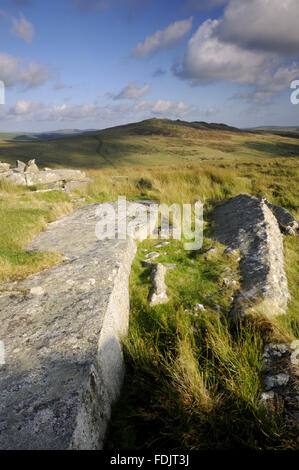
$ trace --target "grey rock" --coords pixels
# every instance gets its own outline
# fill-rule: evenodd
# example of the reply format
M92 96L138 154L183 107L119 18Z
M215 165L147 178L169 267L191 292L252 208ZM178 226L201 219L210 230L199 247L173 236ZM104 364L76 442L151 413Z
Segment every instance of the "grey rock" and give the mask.
M165 246L169 244L169 242L165 241L163 242L161 242L155 245L155 248L160 248Z
M4 181L19 185L27 186L31 186L39 184L46 185L46 186L57 183L60 187L68 182L74 183L81 180L85 185L90 183L92 181L86 178L85 173L79 170L64 169L56 170L46 169L48 170L39 171L35 163L35 160L30 160L26 165L19 161L17 163L17 168L2 172L0 170L0 181ZM69 189L71 192L72 185L70 185Z
M230 287L237 284L236 281L228 277L224 277L222 280L224 286L226 287Z
M288 235L292 236L296 236L296 232L295 231L291 226L287 226L285 229L285 233Z
M153 267L151 275L153 286L149 293L148 301L150 306L155 306L155 305L167 303L169 299L166 292L167 288L165 282L165 276L167 269L160 263L156 263Z
M289 226L293 229L298 229L298 223L293 215L285 209L285 208L271 203L265 199L263 199L263 202L268 206L275 216L279 224L282 228L285 228Z
M219 313L221 312L221 307L219 305L215 305L212 307L212 311L213 310Z
M224 250L224 254L235 254L236 252L236 250L229 247Z
M6 163L4 163L0 162L0 173L7 173L5 172L9 171L10 167L10 164Z
M272 376L267 376L265 380L265 386L266 390L269 390L275 387L279 387L284 386L288 383L290 377L288 374L280 373Z
M154 259L160 256L160 253L156 252L151 252L147 254L146 253L146 258L149 259Z
M21 171L19 172L24 172L26 167L26 164L23 162L19 160L17 160L16 163L16 170Z
M168 269L174 269L178 266L174 263L167 263L166 266Z
M289 296L287 280L284 269L283 246L283 239L276 218L266 204L259 199L247 194L243 194L233 198L227 203L216 208L213 215L215 229L214 234L215 239L232 249L239 249L241 254L240 267L242 277L241 290L235 298L231 313L233 317L243 316L259 303L265 313L270 316L286 313Z
M152 261L146 260L142 260L141 262L142 266L147 267L151 267L154 265L150 262Z
M203 304L197 304L194 306L194 310L197 311L205 311L206 309Z
M273 391L271 390L272 391L264 392L261 395L261 396L260 400L262 404L267 404L272 401L274 400L274 396L275 396Z
M216 248L214 247L212 247L204 253L204 256L207 256L215 252L216 250Z
M29 173L34 172L34 173L39 171L39 170L35 162L35 159L32 159L31 161L30 159L25 167L24 171Z
M136 252L136 243L132 238L101 241L96 237L95 226L99 219L96 211L100 204L90 204L79 208L69 215L49 224L48 228L34 239L27 249L37 251L57 251L65 254L65 262L52 268L30 276L26 280L1 286L0 305L1 339L4 343L6 364L0 365L0 422L5 432L0 432L0 449L102 449L104 435L111 411L111 403L118 397L124 373L124 366L120 336L127 334L129 314L129 293L128 286L131 263Z

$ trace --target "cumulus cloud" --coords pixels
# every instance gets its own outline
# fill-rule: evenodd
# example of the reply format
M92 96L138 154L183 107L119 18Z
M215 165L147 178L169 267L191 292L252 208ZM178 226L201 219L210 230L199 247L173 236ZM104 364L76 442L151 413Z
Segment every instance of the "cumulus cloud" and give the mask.
M185 56L182 70L176 69L176 73L184 78L190 79L194 82L209 82L221 79L229 79L239 83L253 83L260 71L264 69L267 63L267 57L262 53L258 53L248 50L240 49L237 45L229 43L224 43L219 39L215 33L219 25L219 20L211 20L209 19L202 24L190 40L188 44L187 51Z
M230 0L225 10L223 18L215 20L209 19L202 23L190 40L182 63L174 65L173 70L176 75L191 81L193 85L208 83L218 80L228 80L238 84L251 86L250 95L256 100L263 101L266 96L270 97L288 87L291 80L299 75L299 68L295 60L291 66L289 60L283 52L285 47L289 51L294 47L299 36L299 31L294 21L289 19L289 13L293 12L294 0L253 0L246 2L239 0ZM280 24L279 28L281 35L277 33L276 23ZM279 10L283 22L279 23ZM299 40L297 46L297 55L299 50ZM268 9L264 8L267 3Z
M218 35L222 40L235 43L243 47L258 50L262 50L291 55L298 54L299 48L299 34L298 19L299 9L298 0L253 0L249 1L235 0L231 0L225 10L224 16L219 27Z
M165 29L156 31L152 36L148 36L144 42L140 42L131 52L131 55L138 58L142 58L153 55L162 49L168 49L176 44L189 33L192 27L193 18L191 16L189 19L175 22L171 24L167 27Z
M50 77L50 72L45 66L41 65L34 61L29 62L19 58L6 53L0 52L0 79L5 83L6 87L10 87L16 85L22 85L26 87L31 88L37 87L45 83Z
M149 93L151 85L147 83L144 87L140 88L137 87L137 80L128 84L118 95L114 96L114 100L127 99L137 99L144 96Z
M184 116L191 110L191 106L181 101L180 102L176 102L163 100L159 100L153 105L151 110L153 114L164 115L180 116Z
M12 18L12 24L11 33L16 36L22 39L27 43L31 43L33 39L35 31L34 30L33 24L28 21L23 14L20 14L20 18L18 19L16 18Z
M181 118L185 116L192 110L191 106L183 102L179 102L159 100L157 102L145 101L134 103L113 105L109 106L98 106L91 104L81 105L65 104L52 106L48 106L41 102L20 100L14 106L10 107L1 106L0 111L0 119L3 119L16 122L39 122L43 121L52 122L64 122L76 121L80 122L88 120L93 122L94 126L99 122L106 124L124 121L127 122L128 118L135 119L156 116L162 117Z

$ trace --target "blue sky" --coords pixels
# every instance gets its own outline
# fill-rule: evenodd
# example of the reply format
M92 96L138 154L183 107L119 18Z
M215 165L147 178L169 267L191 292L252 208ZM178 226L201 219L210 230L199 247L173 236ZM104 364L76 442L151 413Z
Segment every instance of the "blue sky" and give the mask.
M153 117L221 122L241 127L263 125L299 125L299 106L290 103L290 83L299 77L299 6L297 0L85 0L53 0L49 2L38 0L0 0L0 78L5 84L5 104L0 104L0 131L40 131L66 128L97 129Z

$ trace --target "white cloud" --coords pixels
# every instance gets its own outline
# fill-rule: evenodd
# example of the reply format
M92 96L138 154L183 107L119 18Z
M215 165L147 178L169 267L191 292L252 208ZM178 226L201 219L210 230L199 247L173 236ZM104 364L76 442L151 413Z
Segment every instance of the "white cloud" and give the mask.
M140 88L137 87L137 80L128 84L118 95L114 96L114 100L125 99L137 99L144 96L149 93L151 85L147 83L144 87Z
M174 73L182 78L190 80L194 85L208 83L219 80L226 80L243 85L247 85L251 88L246 94L256 101L262 101L290 86L290 81L299 76L299 67L295 60L290 66L289 60L283 53L284 49L289 47L288 51L295 50L299 53L299 30L293 19L288 18L290 13L295 14L294 8L295 0L253 0L246 2L239 0L230 0L224 12L224 17L216 20L209 19L202 23L196 32L189 41L183 62L173 67ZM282 23L278 20L280 15ZM277 35L277 30L282 33Z
M177 70L178 74L195 82L208 82L221 79L228 79L238 83L254 83L258 74L267 66L267 57L262 53L258 53L242 49L236 45L222 42L215 34L219 25L219 20L211 20L209 19L200 26L197 31L189 41L183 65L181 72Z
M246 48L269 51L291 55L298 54L299 48L299 29L298 25L299 7L298 0L252 0L248 1L238 0L231 0L225 10L224 16L219 27L218 35L222 40L234 43Z
M5 83L6 87L14 86L19 84L29 88L37 87L41 85L47 81L50 77L50 73L48 69L44 66L37 63L33 61L27 62L20 58L11 55L6 53L0 52L0 79Z
M12 28L10 32L14 35L22 39L27 43L31 43L33 39L35 31L34 30L33 24L28 21L24 16L23 14L20 14L20 19L12 18Z
M138 44L136 48L131 51L131 55L136 57L141 58L152 55L156 53L162 49L168 49L176 44L184 37L188 34L192 27L193 18L191 16L189 19L175 22L164 29L163 30L159 30L152 35L147 37L145 41Z
M82 105L65 104L52 106L48 106L40 102L21 100L11 107L1 106L0 120L1 119L17 122L39 122L43 121L52 122L64 122L77 121L81 124L82 121L92 121L94 126L99 122L105 124L120 122L123 121L127 123L128 119L137 120L141 118L146 118L154 116L176 118L181 118L187 115L192 110L191 106L183 102L178 102L162 100L158 100L157 102L145 101L134 103L113 105L109 106L96 106L92 104Z
M153 114L164 115L181 116L181 117L185 115L191 110L191 106L181 101L180 102L176 102L163 100L159 100L153 105L151 110Z

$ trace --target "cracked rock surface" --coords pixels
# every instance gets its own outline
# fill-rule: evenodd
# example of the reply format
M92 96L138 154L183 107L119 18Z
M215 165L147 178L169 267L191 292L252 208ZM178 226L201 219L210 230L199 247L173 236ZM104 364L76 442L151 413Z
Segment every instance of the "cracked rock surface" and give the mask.
M231 311L233 317L241 316L254 305L258 302L263 302L264 311L268 316L286 313L289 296L287 280L284 268L283 243L283 238L276 218L264 201L246 194L241 194L223 205L216 208L213 215L215 239L231 249L236 249L240 250L241 290L237 294Z
M136 252L136 244L132 237L126 239L98 240L95 234L95 227L99 218L96 212L101 204L88 204L50 224L45 232L40 233L30 245L27 250L58 251L65 254L64 263L30 276L26 280L0 286L0 304L1 338L5 351L5 363L0 366L0 449L101 449L106 426L110 416L111 403L118 395L124 372L122 353L119 335L128 332L129 298L128 283L131 264Z

